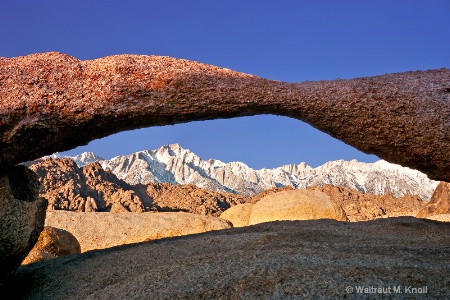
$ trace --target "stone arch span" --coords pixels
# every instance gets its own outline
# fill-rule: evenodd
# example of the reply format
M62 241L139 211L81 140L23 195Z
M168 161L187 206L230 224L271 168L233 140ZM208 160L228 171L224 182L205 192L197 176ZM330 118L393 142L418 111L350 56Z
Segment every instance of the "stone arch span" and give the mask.
M0 166L6 166L33 159L59 151L64 151L116 132L152 126L173 124L199 120L266 114L283 115L301 120L366 153L374 154L390 162L417 169L429 175L430 179L450 181L450 69L408 72L345 80L290 83L270 80L192 61L156 56L120 55L85 61L64 54L49 52L14 58L0 58Z

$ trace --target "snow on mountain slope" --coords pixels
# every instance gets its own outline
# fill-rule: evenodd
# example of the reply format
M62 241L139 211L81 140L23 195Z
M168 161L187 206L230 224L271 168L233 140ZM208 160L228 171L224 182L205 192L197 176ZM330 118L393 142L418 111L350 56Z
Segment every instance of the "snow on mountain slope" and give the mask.
M274 187L291 186L295 188L301 188L311 186L321 186L328 184L352 188L364 193L379 194L390 193L397 197L407 194L412 195L419 195L422 199L429 200L438 183L429 179L426 175L418 171L392 164L382 160L375 163L363 163L355 160L349 161L340 160L328 162L316 168L312 168L303 162L297 165L291 164L272 169L253 170L243 163L239 162L225 163L215 159L204 160L189 150L183 148L177 144L171 144L152 150L146 150L123 156L118 156L108 160L103 160L92 153L84 153L73 158L80 166L98 159L104 169L108 168L119 178L131 184L145 184L151 182L168 182L174 184L192 184L215 191L227 191L249 196Z
M84 166L92 163L96 161L99 161L104 160L102 157L98 156L92 152L85 152L83 153L73 157L71 157L79 167L83 167Z

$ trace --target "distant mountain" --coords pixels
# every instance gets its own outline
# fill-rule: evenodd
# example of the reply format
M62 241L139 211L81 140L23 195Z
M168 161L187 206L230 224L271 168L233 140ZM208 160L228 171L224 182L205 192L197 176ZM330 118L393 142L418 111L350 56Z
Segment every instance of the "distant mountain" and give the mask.
M213 216L220 216L222 212L233 206L240 204L246 204L237 209L238 211L249 204L255 203L268 195L279 191L293 189L288 186L281 189L270 189L252 197L248 197L224 192L214 192L191 184L183 185L167 183L155 183L131 185L119 179L109 170L104 170L98 161L80 168L71 158L62 158L48 157L36 161L28 167L38 175L40 186L39 197L46 198L49 204L47 210L67 210L77 212L114 212L118 213L127 212L185 212ZM417 196L407 195L397 198L390 193L383 195L364 194L354 189L326 185L322 187L308 187L307 189L322 191L328 195L333 202L343 209L350 221L361 221L387 217L406 216L414 216L429 203L421 199Z
M38 175L40 186L39 196L48 199L48 210L65 210L81 212L136 212L155 211L162 212L181 211L207 215L218 216L223 211L233 205L244 203L251 200L241 196L229 193L217 193L191 185L172 185L168 183L151 183L147 185L131 185L119 179L111 172L102 168L100 164L96 162L80 167L70 158L47 157L33 162L28 167ZM82 156L79 161L89 160L91 156Z
M92 152L83 152L83 153L73 157L71 157L79 167L82 167L90 164L97 161L100 161L105 160L102 157L98 156Z
M328 162L316 168L312 168L303 162L297 165L291 164L272 169L265 169L255 170L240 162L225 163L214 159L204 160L189 150L183 148L177 144L169 144L154 150L141 151L128 155L115 157L109 160L104 160L92 153L84 153L72 158L80 167L97 160L105 170L109 170L122 180L132 185L141 184L166 182L174 184L191 184L214 191L225 191L247 196L251 196L274 187L278 188L288 186L295 188L302 188L312 186L323 186L327 184L355 189L362 193L381 195L389 192L396 197L400 197L404 195L418 195L421 199L429 200L438 183L429 179L426 175L418 171L397 165L381 160L374 163L363 163L355 160L349 161L340 160Z
M75 156L66 156L62 155L59 153L55 153L51 155L47 156L45 156L37 160L23 163L25 165L29 166L40 160L44 160L48 158L55 159L65 158L69 158L73 160L78 166L78 167L82 167L90 164L97 161L102 161L105 159L97 155L92 152L84 152L80 154Z

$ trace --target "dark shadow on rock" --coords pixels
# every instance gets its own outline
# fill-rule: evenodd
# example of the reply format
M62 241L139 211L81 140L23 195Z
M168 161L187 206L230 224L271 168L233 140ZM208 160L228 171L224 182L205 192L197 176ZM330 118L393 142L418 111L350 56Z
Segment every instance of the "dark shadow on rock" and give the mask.
M44 227L47 204L46 199L38 198L38 191L39 185L36 174L24 166L9 167L6 171L7 176L0 177L0 278L19 267L22 261L33 247Z

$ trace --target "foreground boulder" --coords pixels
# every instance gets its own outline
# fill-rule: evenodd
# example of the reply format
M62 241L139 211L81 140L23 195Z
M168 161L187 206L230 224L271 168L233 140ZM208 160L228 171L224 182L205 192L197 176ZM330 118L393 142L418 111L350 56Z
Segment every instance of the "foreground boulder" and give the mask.
M346 223L329 220L272 222L246 227L136 244L85 253L21 267L9 282L6 290L16 298L31 299L346 299L376 299L381 298L398 299L447 299L449 294L450 254L450 224L408 217L362 222ZM391 294L357 293L356 288L391 288ZM393 287L398 288L402 294L394 294Z
M244 203L246 204L241 204L233 206L223 212L220 216L220 218L230 221L233 225L233 227L239 227L248 226L251 213L254 206L254 204L252 203Z
M48 226L45 226L39 237L37 242L28 255L21 264L27 264L34 263L40 261L73 254L81 253L80 245L77 240L70 232L61 229Z
M5 275L14 270L18 267L37 241L40 233L43 229L46 212L47 203L45 199L38 199L38 183L36 175L30 170L23 166L17 166L2 171L8 175L0 177L0 279Z
M306 190L289 190L271 194L263 198L255 204L251 211L249 221L249 225L280 220L303 220L326 219L333 219L339 221L348 221L345 213L342 208L333 203L328 195L320 191Z
M444 182L440 182L433 194L431 199L418 213L416 217L423 218L433 216L433 215L450 214L450 183Z
M270 80L192 61L156 56L120 55L85 61L63 54L52 52L13 58L0 58L0 166L10 165L35 159L59 151L68 150L116 132L143 127L182 123L190 121L267 114L283 115L301 120L364 152L374 154L390 162L417 169L429 175L431 179L450 181L450 70L444 69L401 73L348 80L309 82L293 84Z
M327 219L332 219L340 221L349 221L343 209L331 201L330 197L326 194L320 191L301 189L296 190L283 190L273 193L269 193L261 199L256 204L249 204L237 205L222 213L221 217L230 221L234 226L238 227L273 221L288 220L304 220Z
M233 226L227 221L219 218L181 212L171 213L110 213L105 212L101 213L79 213L63 211L48 211L45 225L54 227L66 230L74 235L80 244L82 253L94 249L100 249L127 244L169 237L200 233L213 230L228 229Z

